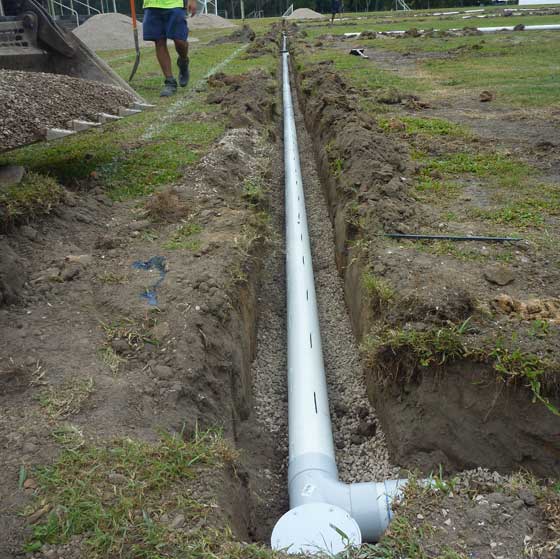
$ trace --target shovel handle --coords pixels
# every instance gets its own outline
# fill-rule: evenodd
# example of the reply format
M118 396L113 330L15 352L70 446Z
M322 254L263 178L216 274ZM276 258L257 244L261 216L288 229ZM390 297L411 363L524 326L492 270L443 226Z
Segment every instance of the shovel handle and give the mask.
M130 4L132 23L133 29L136 30L137 28L137 18L136 13L135 0L130 0Z

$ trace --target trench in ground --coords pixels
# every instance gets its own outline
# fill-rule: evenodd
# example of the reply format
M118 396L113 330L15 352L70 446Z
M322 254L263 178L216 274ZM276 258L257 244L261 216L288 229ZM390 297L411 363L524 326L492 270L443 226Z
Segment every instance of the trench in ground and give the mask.
M316 166L312 141L306 129L295 91L294 107L312 253L320 325L339 478L346 482L377 481L395 477L399 470L391 465L383 433L367 395L362 363L345 302L343 281L336 267L334 235L323 190ZM263 260L261 282L257 299L257 337L256 356L251 369L254 398L254 416L260 436L267 443L254 449L254 426L250 427L247 436L242 427L238 433L238 444L249 449L252 456L262 454L264 449L270 460L251 468L256 482L253 486L254 517L262 519L249 530L254 540L268 543L274 524L288 508L287 473L288 444L287 433L288 408L287 393L286 287L285 280L283 145L278 141L271 167L275 170L270 190L272 240ZM278 71L280 81L281 66Z
M361 339L370 319L362 307L367 299L361 280L364 269L356 252L340 253L349 246L348 228L337 211L341 202L334 193L332 173L317 129L307 131L302 111L306 101L298 87L299 100L294 90L296 121L313 260L320 323L340 479L346 482L380 480L397 476L399 467L429 473L437 472L439 463L450 473L482 467L488 469L489 480L495 470L507 475L525 468L537 474L554 475L552 448L533 435L540 432L545 439L554 423L546 408L533 405L523 388L514 386L500 392L493 388L491 368L463 361L447 366L417 386L413 381L402 394L399 389L385 391L379 390L368 366L360 361L357 339ZM257 423L276 450L267 475L270 481L268 503L262 508L264 521L254 533L256 540L267 542L275 522L287 508L287 420L285 306L285 284L283 242L283 178L278 171L271 197L275 245L265 256L263 279L258 301L257 355L252 368ZM499 537L510 538L513 556L518 552L517 532L545 525L537 510L532 518L515 528L495 529ZM486 375L486 382L478 383L469 381L473 374ZM283 168L279 144L274 169ZM386 365L389 377L396 366L390 361ZM383 426L390 435L390 450L383 432ZM413 514L424 519L421 505ZM371 402L380 406L378 420ZM468 544L477 546L475 533ZM458 506L450 499L450 507Z

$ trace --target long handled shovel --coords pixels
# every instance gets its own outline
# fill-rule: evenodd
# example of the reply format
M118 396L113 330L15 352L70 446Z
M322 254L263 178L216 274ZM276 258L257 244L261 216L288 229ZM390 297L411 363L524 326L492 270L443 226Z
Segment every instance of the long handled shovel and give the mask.
M135 46L136 56L133 68L131 74L129 78L129 82L132 80L138 68L140 61L140 55L141 55L138 36L137 19L136 17L135 0L130 0L131 15L132 19L133 33Z

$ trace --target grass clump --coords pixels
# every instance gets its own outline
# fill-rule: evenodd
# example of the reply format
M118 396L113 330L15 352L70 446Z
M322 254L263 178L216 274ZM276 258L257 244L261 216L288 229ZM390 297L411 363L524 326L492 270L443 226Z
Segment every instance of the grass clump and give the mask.
M0 190L0 228L4 229L15 224L23 222L38 216L48 214L65 199L64 189L51 177L32 172L28 172L20 183Z
M557 189L550 185L538 185L530 189L525 196L525 191L520 193L512 200L510 194L499 197L499 202L505 202L501 207L490 209L472 209L471 214L475 217L501 224L509 225L521 228L531 227L538 228L545 224L545 216L560 216L560 194ZM534 196L538 192L538 197Z
M527 180L533 172L529 166L499 153L478 153L460 152L438 157L430 157L424 152L417 150L412 153L413 159L418 160L422 165L419 171L416 183L416 190L425 195L430 195L435 200L435 194L439 198L443 196L455 196L459 194L462 188L461 179L472 177L486 181L491 186L507 189L508 193L515 192L520 193L526 186Z
M415 134L421 133L433 136L456 136L460 137L467 136L468 134L467 130L462 126L444 119L435 118L401 117L401 119L405 125L406 133Z
M179 220L187 215L188 209L186 202L182 200L178 192L175 188L169 188L155 193L149 197L145 204L146 216L153 221L166 221L171 222Z
M109 369L115 376L119 371L121 367L127 360L119 355L111 346L105 346L99 351L99 355L101 360Z
M504 224L519 228L535 227L536 228L544 225L544 220L542 212L526 203L521 202L513 204L509 204L505 207L491 210L478 209L472 209L468 212L471 216L495 223L500 224Z
M465 127L444 119L436 118L425 118L406 116L400 116L396 122L391 119L379 118L378 123L383 130L391 130L397 128L403 129L406 134L423 134L429 136L441 136L466 137L470 135L468 131Z
M423 193L431 193L439 195L450 195L458 193L460 187L457 183L449 181L440 180L430 176L422 175L415 186L417 191Z
M253 206L262 206L264 202L265 198L264 187L263 181L261 177L251 177L246 179L243 183L243 196L248 203Z
M520 181L531 173L529 166L500 153L478 154L460 152L445 157L429 159L422 172L422 176L431 176L435 173L454 176L469 174L479 177L495 178L501 186L509 185L517 186Z
M101 326L106 336L108 343L119 340L125 340L131 350L136 350L140 349L147 343L157 345L158 342L149 331L156 325L154 319L152 318L139 322L128 318L123 318L110 323L101 322Z
M510 349L499 344L489 353L488 357L494 361L493 366L495 370L507 380L514 380L519 379L530 387L533 394L533 402L539 401L547 407L554 414L560 416L560 412L543 393L543 383L547 370L550 370L551 364L540 357L532 353L522 351L518 348Z
M88 399L94 390L94 383L93 378L74 378L66 380L61 386L55 387L51 386L39 395L39 403L44 409L49 417L53 419L57 419L77 414L81 411L83 405Z
M362 284L369 296L381 305L385 305L391 302L395 296L395 292L393 288L386 280L375 275L369 270L365 270L362 275Z
M467 351L463 343L462 336L468 327L469 319L461 325L425 330L389 330L381 336L369 336L364 343L363 348L370 358L384 347L395 353L403 349L407 349L411 351L417 360L420 367L427 367L433 365L442 365L447 362L457 359L466 355Z
M180 226L163 245L165 249L174 250L190 250L195 251L200 248L200 239L193 239L192 237L202 232L202 227L198 224L191 222L187 222Z
M114 557L133 559L161 559L165 557L211 557L214 550L227 538L223 532L219 536L210 530L204 534L199 530L176 530L162 519L164 509L173 511L176 516L181 514L189 525L205 520L212 506L200 503L190 496L187 482L196 476L197 467L219 464L227 458L226 445L220 437L207 432L186 443L182 438L165 435L155 444L126 439L118 440L103 446L85 445L78 450L64 450L54 465L39 469L35 475L40 487L37 506L48 506L50 512L44 521L34 526L32 535L25 547L26 552L37 551L45 544L64 544L74 536L81 536L88 556L93 558Z

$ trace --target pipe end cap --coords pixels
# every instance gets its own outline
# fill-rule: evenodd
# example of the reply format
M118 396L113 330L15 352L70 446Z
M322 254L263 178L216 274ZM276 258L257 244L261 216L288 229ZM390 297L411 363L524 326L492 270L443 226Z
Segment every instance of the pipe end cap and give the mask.
M285 551L290 554L307 553L305 554L326 553L334 555L343 551L350 546L359 546L362 542L360 529L356 521L342 508L324 503L309 503L297 507L284 514L275 525L271 538L272 549Z

